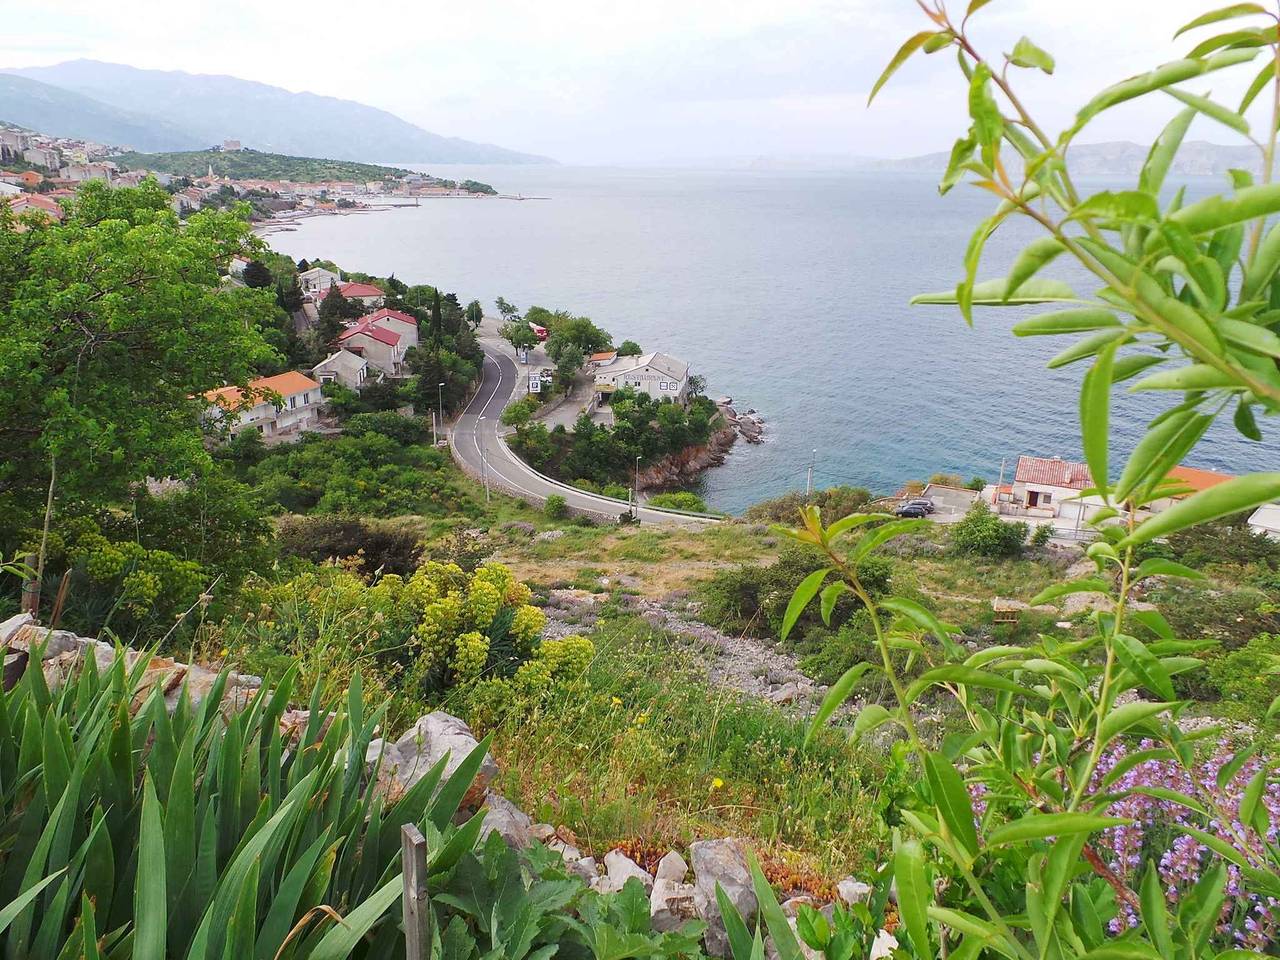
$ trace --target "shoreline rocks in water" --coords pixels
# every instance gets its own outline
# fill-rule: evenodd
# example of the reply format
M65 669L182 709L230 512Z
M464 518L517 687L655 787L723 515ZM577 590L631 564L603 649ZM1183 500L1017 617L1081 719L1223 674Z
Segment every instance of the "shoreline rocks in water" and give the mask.
M765 420L754 408L748 408L745 413L739 415L733 406L731 397L722 397L716 401L717 407L721 415L727 421L744 440L750 443L763 443L763 431Z
M728 452L739 437L749 443L757 444L763 442L763 430L764 418L753 409L739 415L731 405L731 398L723 397L716 401L723 423L711 436L706 444L688 447L677 454L670 455L642 470L637 478L640 490L663 489L683 486L711 467L723 465Z

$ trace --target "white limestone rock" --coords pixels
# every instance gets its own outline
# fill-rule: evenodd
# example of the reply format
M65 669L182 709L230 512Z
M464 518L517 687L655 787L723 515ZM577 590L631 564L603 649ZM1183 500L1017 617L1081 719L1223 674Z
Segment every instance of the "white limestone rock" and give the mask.
M740 842L732 838L698 841L689 846L695 881L695 904L698 916L708 924L704 940L708 954L718 957L727 957L729 953L728 939L716 896L717 883L749 925L753 924L758 907L744 850Z

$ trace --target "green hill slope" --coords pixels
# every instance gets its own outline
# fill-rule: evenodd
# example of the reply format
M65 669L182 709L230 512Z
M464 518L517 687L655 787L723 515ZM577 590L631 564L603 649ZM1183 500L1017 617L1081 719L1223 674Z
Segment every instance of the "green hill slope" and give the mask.
M239 179L281 179L299 182L315 182L331 180L345 180L364 182L409 174L406 169L350 161L292 156L248 150L229 152L214 150L200 150L183 152L145 153L130 152L113 159L126 169L145 169L188 177L203 176L211 169L216 175Z

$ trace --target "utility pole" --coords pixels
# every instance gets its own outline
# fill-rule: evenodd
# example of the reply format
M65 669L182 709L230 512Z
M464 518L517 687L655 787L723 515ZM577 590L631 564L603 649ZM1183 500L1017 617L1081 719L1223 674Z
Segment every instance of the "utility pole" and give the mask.
M442 428L443 426L443 407L442 394L444 382L440 382L438 385L438 403L439 421Z
M812 494L813 475L816 462L816 457L817 449L812 450L811 461L808 469L806 487L806 498Z
M431 411L433 439L433 445L438 445L437 415L435 411Z
M486 504L490 503L490 487L487 464L487 457L481 428L486 418L481 416L477 423L477 431L479 442L479 447L481 456L482 480L485 489L486 499Z
M1006 465L1006 458L1002 457L998 482L993 497L993 506L996 506L998 513L998 506L1000 490L1003 485L1003 477Z
M633 511L633 516L638 526L640 521L638 487L638 479L641 457L637 456L635 459L635 470L633 486L633 500L634 504Z

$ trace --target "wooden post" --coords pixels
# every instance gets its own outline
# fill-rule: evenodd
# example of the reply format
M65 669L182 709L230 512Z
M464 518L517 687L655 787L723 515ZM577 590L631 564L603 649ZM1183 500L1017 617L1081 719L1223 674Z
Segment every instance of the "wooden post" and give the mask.
M23 579L21 591L20 612L37 616L40 598L40 584L34 575L37 562L36 554L27 554L23 559L24 565L34 571L32 575Z
M411 823L402 826L403 916L406 950L406 960L430 960L431 948L431 920L427 882L427 844L425 838L415 825Z

